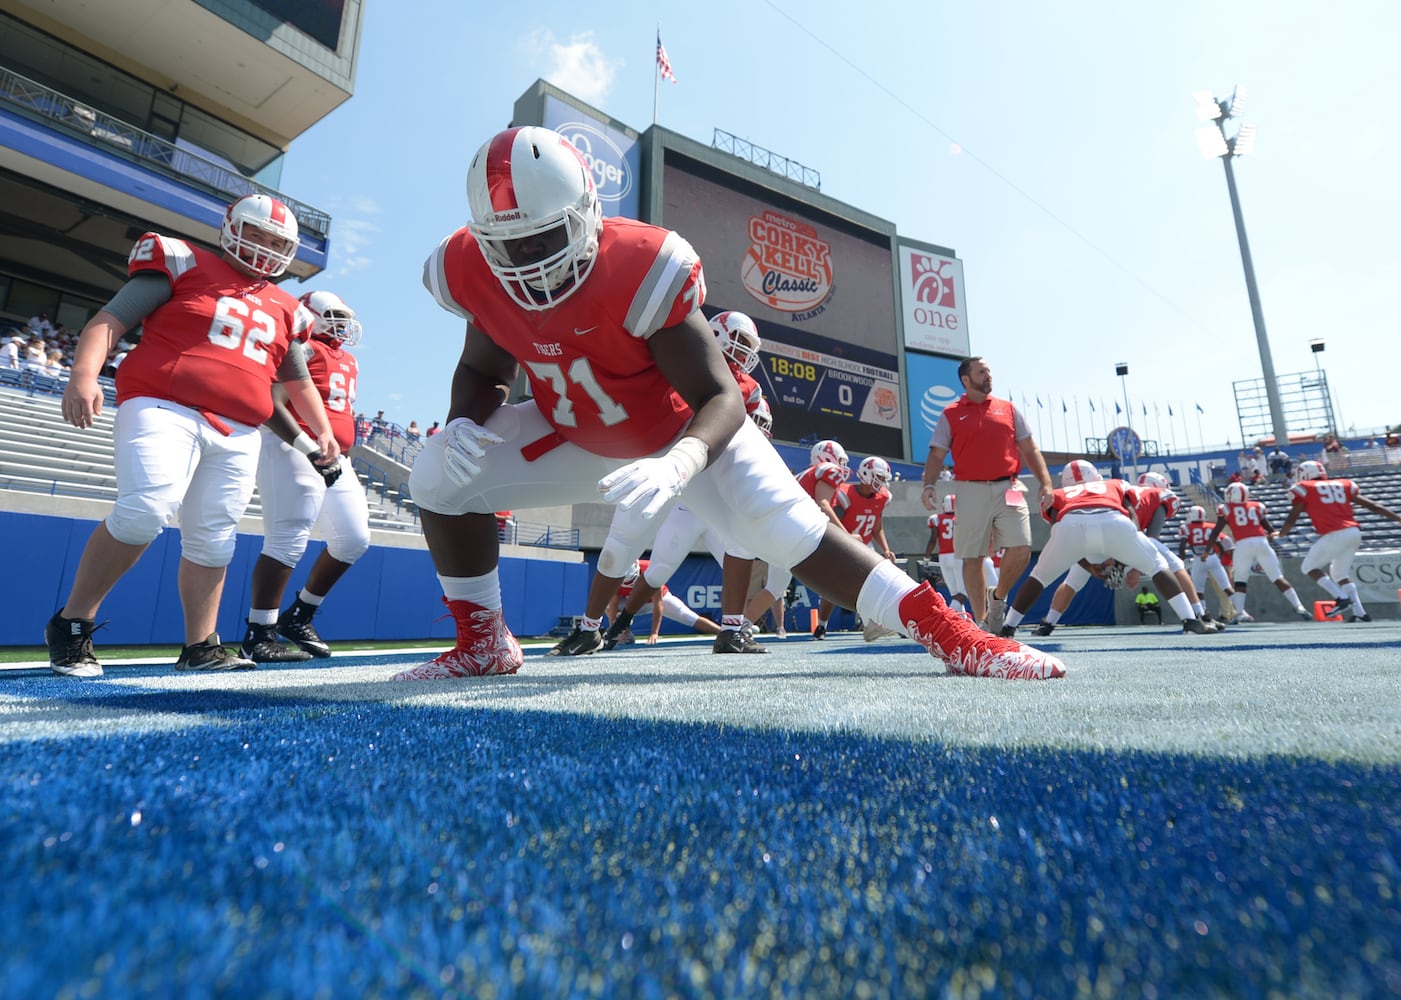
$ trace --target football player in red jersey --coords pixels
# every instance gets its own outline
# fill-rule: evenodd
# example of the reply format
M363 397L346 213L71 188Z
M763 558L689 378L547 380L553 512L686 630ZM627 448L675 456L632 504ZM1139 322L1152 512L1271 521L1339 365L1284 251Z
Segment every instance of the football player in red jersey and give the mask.
M275 393L275 415L264 425L257 479L262 506L264 533L263 549L253 569L248 627L241 646L242 655L257 662L293 662L331 656L331 649L317 633L311 619L332 587L370 546L369 512L365 490L349 469L346 453L355 442L354 407L358 383L358 362L349 349L359 343L363 329L349 305L329 290L304 293L300 300L316 318L309 341L299 345L343 455L335 464L317 468L306 462L292 443L311 429L305 417L283 401L280 386ZM285 589L319 519L328 544L313 564L302 590L286 612L279 613ZM279 641L279 634L295 643L295 648Z
M1245 610L1249 575L1256 564L1291 604L1299 617L1308 620L1312 617L1282 571L1278 557L1270 543L1277 535L1263 503L1250 499L1249 488L1242 482L1228 484L1224 492L1224 502L1217 507L1217 518L1209 540L1213 544L1228 530L1235 544L1233 559L1234 592L1231 599L1235 609L1237 622L1252 622L1256 619Z
M833 505L839 490L847 481L850 475L848 455L842 445L835 440L825 439L814 444L810 450L810 465L796 476L798 484L816 503L832 524L845 531ZM765 585L748 601L744 616L748 621L758 621L780 598L787 590L794 574L791 568L769 561ZM812 634L815 639L822 640L828 630L825 622L819 621Z
M1350 578L1352 560L1361 543L1361 530L1355 515L1354 504L1394 521L1401 521L1401 515L1364 496L1354 481L1346 479L1329 479L1321 462L1309 460L1299 463L1296 484L1290 488L1292 507L1278 533L1281 537L1290 533L1302 513L1307 513L1319 537L1310 547L1300 567L1335 600L1329 614L1347 612L1349 621L1371 622L1356 585Z
M1199 505L1193 505L1188 511L1179 538L1178 555L1186 564L1195 590L1205 599L1208 575L1219 589L1218 602L1223 618L1234 613L1234 606L1229 604L1232 587L1220 554L1224 547L1220 541L1211 542L1214 522L1208 519L1205 509Z
M1197 616L1218 631L1224 630L1224 624L1208 615L1184 562L1161 541L1159 536L1166 520L1176 515L1180 502L1164 474L1148 471L1139 476L1137 489L1132 492L1134 503L1133 513L1140 530L1165 558L1171 571ZM1103 578L1104 567L1097 574L1094 567L1083 560L1068 571L1064 582L1057 588L1046 617L1035 630L1037 636L1050 635L1076 594L1094 574ZM1125 585L1131 589L1137 586L1139 572L1131 570L1125 574Z
M669 618L700 633L718 636L724 630L713 621L697 613L672 593L663 583L659 588L645 587L650 594L642 603L650 606L651 624L647 645L654 645L658 642L662 618ZM631 600L650 565L649 559L636 560L623 577L618 590L606 609L606 616L616 622L623 605ZM635 617L648 614L640 604L636 613L628 615L628 622L614 634L610 631L610 642L605 648L612 649L619 645L631 645L635 641L630 626Z
M833 507L843 527L854 537L892 562L896 561L895 553L890 549L883 527L883 512L891 497L888 487L893 478L889 464L883 459L871 455L858 465L856 483L843 483L834 499ZM877 622L869 621L863 623L863 637L869 642L896 631ZM823 597L819 604L819 624L825 629L836 604Z
M177 582L184 614L185 644L175 668L182 670L251 669L254 664L223 647L215 630L226 568L234 552L237 524L253 493L262 424L273 413L272 384L278 379L314 431L301 448L314 461L333 462L341 452L300 353L288 351L292 342L307 337L313 318L298 301L270 281L284 272L299 246L296 220L286 205L266 195L249 195L229 205L221 224L222 257L170 237L147 233L137 240L128 259L129 280L83 328L61 405L64 418L78 428L90 427L104 400L96 375L121 336L140 323L143 337L116 372L118 408L114 429L117 499L109 516L92 531L66 602L45 629L54 673L88 678L102 674L91 640L95 616L104 599L175 514L180 512L182 555Z
M490 512L602 499L653 518L685 490L686 504L696 515L766 561L794 567L801 580L876 619L897 622L958 673L1047 679L1065 672L1058 660L1018 644L987 643L926 585L921 587L826 519L788 474L758 427L746 419L739 389L701 309L705 288L699 257L681 235L624 218L603 218L591 173L576 148L556 132L533 126L502 131L482 146L467 169L472 222L445 238L425 265L425 282L439 303L466 321L465 343L454 375L449 424L417 455L410 480L425 534L457 631L456 647L398 677L413 680L515 672L523 655L504 622L497 567L498 545ZM523 368L534 399L506 406L509 389Z
M1150 574L1158 590L1183 621L1183 632L1213 635L1216 630L1198 618L1161 553L1140 530L1133 516L1135 488L1120 480L1105 480L1092 463L1082 459L1066 464L1061 473L1062 487L1053 491L1051 502L1043 515L1052 525L1050 536L1026 581L1019 587L1003 629L1004 636L1010 636L1046 585L1083 560L1088 566L1101 567L1111 560L1127 568Z

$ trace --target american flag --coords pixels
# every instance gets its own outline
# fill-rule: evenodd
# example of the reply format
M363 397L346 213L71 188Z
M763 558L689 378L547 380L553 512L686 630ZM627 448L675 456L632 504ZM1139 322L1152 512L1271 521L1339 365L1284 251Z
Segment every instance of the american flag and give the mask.
M676 83L677 79L674 74L665 48L658 32L657 39L657 46L656 59L661 78L669 79L672 83Z

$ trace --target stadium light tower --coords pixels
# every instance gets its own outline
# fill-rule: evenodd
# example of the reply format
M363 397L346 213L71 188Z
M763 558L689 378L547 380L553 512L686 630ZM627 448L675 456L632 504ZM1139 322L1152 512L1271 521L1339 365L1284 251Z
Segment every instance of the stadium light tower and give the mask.
M1257 340L1276 446L1287 446L1289 438L1275 373L1232 166L1233 158L1254 151L1255 127L1240 120L1245 101L1245 88L1238 85L1229 100L1218 100L1208 91L1194 92L1199 120L1206 122L1196 133L1202 153L1207 159L1218 158L1223 162Z

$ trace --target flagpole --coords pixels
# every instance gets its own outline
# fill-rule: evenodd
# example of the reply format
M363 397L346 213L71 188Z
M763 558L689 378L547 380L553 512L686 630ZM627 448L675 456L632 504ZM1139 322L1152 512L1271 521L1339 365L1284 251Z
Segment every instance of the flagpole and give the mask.
M1204 436L1202 428L1202 416L1203 412L1199 404L1195 404L1197 412L1198 432L1198 452L1205 452L1204 443Z
M658 113L659 90L660 72L660 63L654 52L654 96L653 119L653 126L657 125ZM659 21L657 25L656 42L657 46L660 47L660 42Z
M1062 417L1063 431L1069 440L1068 423L1068 408L1063 398L1062 401ZM1067 452L1078 454L1081 449L1077 448L1067 448Z
M1154 411L1155 422L1159 441L1160 454L1164 447L1164 443L1161 429L1160 410L1158 402L1155 400Z
M1074 397L1076 403L1077 423L1077 451L1084 449L1084 436L1081 421L1081 413L1079 409L1078 393Z

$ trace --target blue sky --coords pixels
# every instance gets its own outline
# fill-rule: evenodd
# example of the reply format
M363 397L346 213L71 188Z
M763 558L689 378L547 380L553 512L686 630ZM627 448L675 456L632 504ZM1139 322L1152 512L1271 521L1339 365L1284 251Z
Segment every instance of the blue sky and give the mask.
M998 395L1110 406L1127 390L1134 410L1149 407L1145 436L1187 447L1240 442L1231 383L1262 374L1222 166L1202 158L1195 140L1194 90L1228 96L1237 82L1249 88L1245 119L1258 128L1257 152L1234 165L1277 374L1313 371L1312 339L1326 340L1322 361L1343 424L1367 429L1401 421L1396 383L1401 301L1401 192L1395 179L1401 154L1395 38L1401 37L1401 6L1380 0L1309 7L1261 3L927 3L867 0L856 17L850 4L720 0L713 3L509 4L368 1L354 97L291 145L280 187L334 216L329 269L293 292L326 287L343 295L365 322L358 409L425 425L446 414L449 374L461 345L461 323L436 305L420 284L421 263L439 240L468 219L464 173L475 148L509 122L513 101L541 77L640 130L653 122L654 40L658 24L679 83L661 83L657 123L704 143L720 128L820 171L824 194L896 223L902 235L954 248L964 261L971 342L992 364ZM1050 419L1037 433L1043 446L1069 445L1068 432ZM1131 366L1126 382L1114 374L1118 360Z

